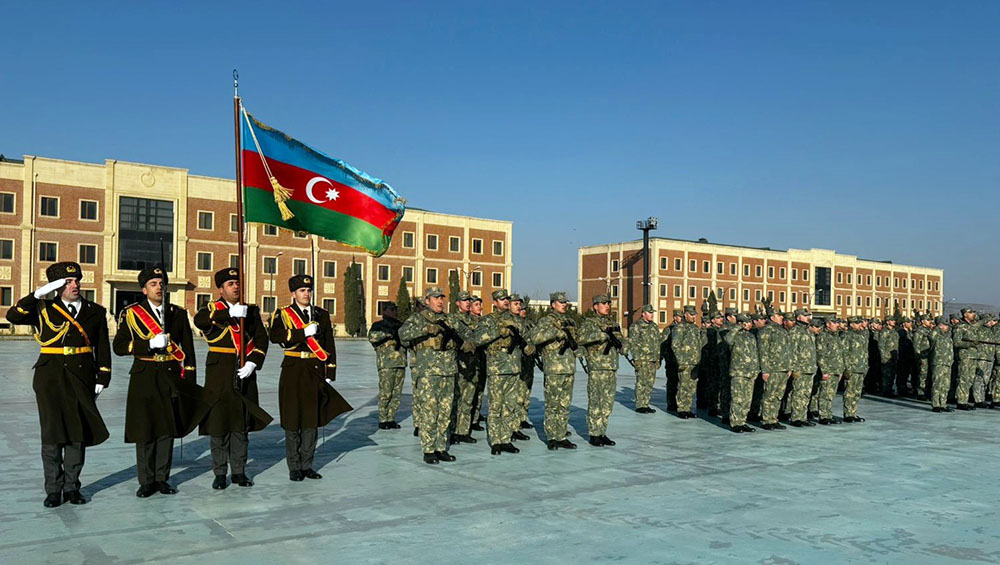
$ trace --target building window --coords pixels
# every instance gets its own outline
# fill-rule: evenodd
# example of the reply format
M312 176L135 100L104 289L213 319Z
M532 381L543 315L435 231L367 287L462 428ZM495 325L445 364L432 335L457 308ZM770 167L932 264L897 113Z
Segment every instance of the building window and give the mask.
M437 284L438 280L438 272L436 268L426 268L426 282L429 284Z
M263 227L263 234L267 236L278 236L278 230L277 226L269 224L265 224Z
M306 274L306 263L307 263L305 259L293 259L293 275L302 275Z
M837 271L836 276L836 280L838 285L842 284L843 282L843 273Z
M783 303L785 302L785 298L786 296L784 291L781 291L779 294L779 302Z
M160 263L160 239L165 242L164 258L169 272L173 263L172 251L174 238L174 215L172 202L142 198L121 197L119 201L119 224L118 269L123 270L138 270Z
M868 307L872 306L871 305L871 298L870 296L865 298L865 305Z
M198 229L201 230L208 231L213 230L214 220L214 212L208 211L198 211Z
M378 281L384 281L382 282L390 281L390 265L378 265L377 270L377 275Z
M40 208L39 212L41 216L59 218L59 197L47 197L43 196L40 200Z
M483 239L474 238L471 242L472 252L474 254L483 254Z
M295 231L297 232L293 232L293 238L300 239L305 239L307 238L309 234L307 232L303 231Z
M808 281L809 276L809 272L808 269L803 269L802 274L802 280L804 281Z
M493 256L502 256L504 253L504 242L499 240L493 240Z
M673 297L676 298L681 298L682 296L682 292L681 285L674 285L673 293Z
M229 268L240 268L239 262L239 258L238 254L229 254Z
M724 297L724 289L720 287L716 289L716 298L721 301Z
M900 278L896 277L894 279L894 288L899 288L900 284L899 283L899 279Z
M329 278L337 278L337 261L323 261L323 271L324 277Z
M611 297L618 297L618 286L619 285L615 284L610 286L610 290L611 288Z
M58 244L53 242L39 242L39 261L44 262L55 262L57 259Z
M482 271L471 271L471 282L472 286L478 287L482 286Z
M231 233L235 233L238 231L239 223L238 218L236 214L229 214L230 222L230 226L229 230Z
M403 280L407 283L412 283L414 276L414 268L411 266L404 266L402 269L402 274Z
M868 286L870 287L872 283L872 279L871 275L867 275L866 278L866 286Z
M689 298L693 299L697 297L696 291L696 287L692 286L689 286Z
M775 271L773 266L769 266L768 269L768 278L773 280Z
M798 298L797 292L792 292L790 296L791 296L791 302L792 304L796 304L798 302L797 298Z
M748 264L744 264L743 267L743 276L745 277L749 277L750 275L750 265Z
M0 260L13 260L13 239L0 239Z
M326 309L330 316L334 316L336 313L336 298L329 298L322 301L322 306L325 311Z
M619 269L619 260L612 260L611 263L611 272L617 272Z
M0 307L8 307L13 305L13 287L9 286L0 287Z
M793 268L792 270L791 268L791 279L794 281L798 279L798 269Z
M876 307L881 307L881 303L882 303L881 297L876 297Z
M923 290L924 286L924 282L922 279L918 281L919 286L919 290Z
M276 301L276 296L264 296L262 302L262 308L264 312L270 313L275 311Z
M737 275L737 264L735 263L730 263L730 275L735 276Z
M846 302L847 306L852 306L852 296L848 295L846 298Z
M762 298L762 291L758 289L756 289L754 294L756 302L760 302Z
M90 200L80 200L80 220L95 221L98 219L98 202Z
M277 273L277 257L263 257L262 264L262 270L263 274L273 275Z
M717 274L724 274L724 263L720 262L717 262Z
M402 232L402 248L414 248L415 244L415 236L414 232Z
M702 297L705 299L707 299L709 295L709 287L705 286L707 287L702 287Z
M196 299L196 309L201 310L199 309L205 308L212 298L211 294L205 293L197 293L195 297Z
M837 306L841 306L842 304L842 297L841 295L837 295L836 300L836 304Z
M847 283L848 285L852 285L853 283L853 277L851 273L848 273L847 276Z
M90 244L81 244L79 247L79 263L84 264L97 264L97 246Z
M449 236L449 251L456 253L460 252L461 248L460 243L460 238L456 236Z
M750 290L748 289L743 289L743 301L747 303L750 299Z
M878 286L882 286L882 280L881 276L877 276L876 279L876 285Z
M907 288L907 279L903 278L902 281L902 288L905 289Z
M435 234L428 234L426 240L427 242L425 247L429 250L438 250L438 236Z
M667 270L668 266L668 263L667 258L661 256L660 261L660 270Z
M666 312L664 311L659 311L659 323L661 324L665 324L666 322Z
M682 260L679 258L675 258L675 262L674 267L675 271L681 271L682 269Z
M197 265L197 270L206 271L212 271L213 255L211 252L198 252L196 261Z
M692 272L696 272L697 268L697 261L695 260L690 260L689 263L689 271Z
M497 272L492 274L492 282L494 288L503 288L503 273Z
M934 289L935 291L939 290L939 283L940 282L936 281L934 283Z
M703 272L705 273L709 273L711 272L710 267L710 261L703 261Z
M13 214L15 211L15 197L14 193L1 192L0 195L0 213L7 214Z
M803 293L802 298L802 304L804 305L808 305L809 303L809 295L805 293Z
M736 300L736 289L734 288L730 288L729 291L729 298L732 302Z
M662 297L667 297L668 289L667 285L663 284L659 284L659 296Z
M774 301L774 291L768 291L767 294L768 299L772 302Z

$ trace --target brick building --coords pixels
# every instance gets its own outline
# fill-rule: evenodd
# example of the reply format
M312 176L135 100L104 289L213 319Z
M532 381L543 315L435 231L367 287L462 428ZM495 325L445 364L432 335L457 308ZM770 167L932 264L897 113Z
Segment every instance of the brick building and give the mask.
M170 271L171 299L192 312L216 294L212 273L236 262L236 189L234 180L192 175L185 169L107 160L103 165L27 156L22 160L0 159L0 316L4 316L11 304L45 282L44 270L55 261L78 260L83 268L83 287L87 297L116 311L140 297L135 279L139 268L160 261L161 238ZM343 272L354 259L362 265L367 322L377 319L382 303L394 300L401 280L406 279L411 295L418 295L430 284L447 289L450 271L457 271L463 287L486 298L496 288L511 287L511 222L444 214L410 208L406 213L386 254L376 259L364 252L315 236L300 236L273 226L248 224L246 297L267 312L291 300L285 281L294 273L316 272L318 302L331 311L333 322L343 328Z
M743 311L752 311L770 296L774 305L785 310L808 307L815 312L884 317L892 314L898 300L899 310L908 315L916 311L942 312L943 270L894 264L888 261L871 261L822 249L798 250L778 250L664 238L650 238L650 300L657 309L660 326L669 322L671 311L690 304L699 307L714 291L720 308L735 307ZM642 307L642 240L587 247L578 249L578 295L584 308L589 307L591 296L605 292L612 296L613 308L624 322L629 312L636 312Z

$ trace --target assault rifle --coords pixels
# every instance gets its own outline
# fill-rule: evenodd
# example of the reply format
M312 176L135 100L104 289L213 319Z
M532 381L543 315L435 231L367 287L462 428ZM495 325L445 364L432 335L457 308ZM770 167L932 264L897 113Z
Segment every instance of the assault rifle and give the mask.
M463 341L457 332L452 328L443 320L438 320L433 323L441 327L443 331L441 344L438 351L444 351L449 341L452 340L456 342L461 342Z
M575 350L578 349L578 345L569 328L574 327L569 322L560 326L563 332L565 337L563 344L558 351L559 355L563 355L567 349L571 349Z
M620 326L610 326L605 329L605 334L609 337L603 353L604 355L608 355L613 347L620 351L623 349L623 345L620 339L615 335L615 331L620 332Z

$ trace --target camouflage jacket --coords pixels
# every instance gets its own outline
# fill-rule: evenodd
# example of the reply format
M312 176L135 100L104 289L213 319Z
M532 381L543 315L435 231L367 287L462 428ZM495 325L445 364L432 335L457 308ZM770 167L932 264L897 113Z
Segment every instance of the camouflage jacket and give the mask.
M977 322L975 326L976 327L975 338L981 341L994 341L993 336L992 328L988 327L984 322ZM977 347L977 359L982 360L990 360L994 359L996 346L988 344L980 343Z
M575 341L576 329L572 319L567 315L550 310L547 314L538 320L528 336L529 341L537 347L540 353L545 375L567 375L574 374L576 369L576 352L566 344L568 333Z
M815 336L816 345L817 363L820 372L824 374L839 377L845 372L845 342L837 332L824 329L821 333Z
M458 371L456 355L460 343L452 335L460 330L455 319L443 313L436 313L429 309L410 315L399 329L399 337L413 353L411 368L417 374L428 376L456 376ZM443 323L452 331L446 333L438 324Z
M481 348L477 348L471 352L460 349L457 354L457 360L459 371L462 375L474 375L480 362L484 354ZM460 325L463 329L460 333L467 336L471 336L482 322L482 317L474 315L468 312L456 312L449 315L456 323Z
M761 361L761 372L765 374L779 374L792 370L792 348L789 333L782 327L772 322L769 323L758 331L757 338Z
M979 336L979 331L975 324L971 324L963 319L958 324L954 326L952 337L954 347L957 351L957 356L959 361L974 359L979 359L978 345L973 341L967 341L981 339Z
M798 321L793 328L788 331L790 342L792 349L792 358L791 369L803 375L814 375L817 370L817 364L816 337L809 329L809 325Z
M937 370L944 370L949 371L954 361L955 352L953 340L952 331L943 331L936 327L930 334L930 338L932 346L931 353L931 364Z
M856 375L868 372L869 354L868 348L869 336L868 330L849 330L845 332L844 351L845 371Z
M373 323L368 332L368 339L374 348L377 356L377 366L378 370L390 368L405 368L407 364L406 350L402 345L398 333L402 323L394 318L385 318Z
M729 375L747 378L755 378L760 372L760 360L756 337L753 333L740 327L733 327L726 336L730 347Z
M625 353L631 355L634 360L659 363L662 340L662 335L656 323L640 319L629 328L629 335L625 342Z
M670 338L671 342L671 350L678 366L692 366L697 365L700 361L702 345L702 333L700 328L696 324L684 321L679 324L672 327Z
M990 339L992 341L1000 343L1000 323L991 328ZM1000 346L994 346L995 352L995 358L996 362L1000 363Z
M736 329L736 325L732 325L727 322L722 327L718 329L718 338L716 346L716 351L718 366L722 369L724 373L728 373L728 368L731 356L731 344L729 338L730 334Z
M913 346L913 334L915 330L911 330L907 331L905 328L901 327L897 329L899 358L903 363L913 363L916 357Z
M513 316L509 311L501 311L497 310L484 317L469 340L474 346L486 346L486 366L488 375L518 375L521 371L521 351L523 344L519 343L519 335L522 340L524 336L524 325L522 320Z
M931 351L931 330L923 326L919 326L912 331L912 339L914 354L917 360L924 361L929 359Z
M899 346L899 335L896 330L885 327L878 334L877 341L880 358L882 363L886 363L894 358L898 358Z
M608 334L609 330L624 346L624 339L619 326L611 315L606 316L592 316L586 317L581 325L577 340L578 344L583 348L588 362L589 370L599 370L614 371L618 370L620 350L612 344Z

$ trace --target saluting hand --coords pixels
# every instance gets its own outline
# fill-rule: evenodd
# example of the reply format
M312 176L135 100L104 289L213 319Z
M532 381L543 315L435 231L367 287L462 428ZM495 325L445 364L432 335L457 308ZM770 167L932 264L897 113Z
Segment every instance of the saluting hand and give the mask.
M40 299L45 296L52 292L57 290L63 287L68 279L62 278L64 279L58 279L47 284L38 289L34 292L34 296L36 299Z

